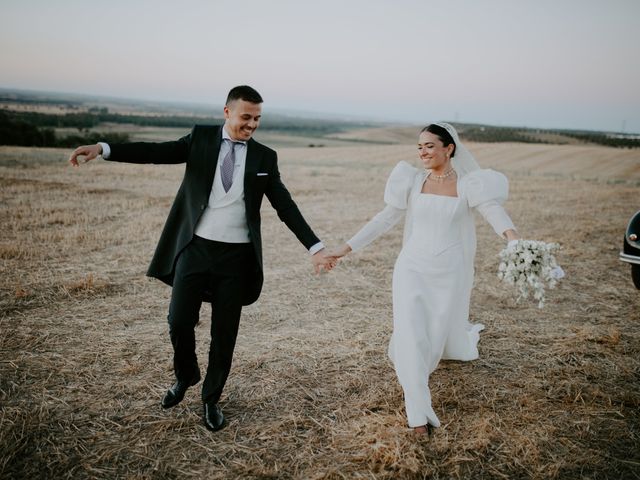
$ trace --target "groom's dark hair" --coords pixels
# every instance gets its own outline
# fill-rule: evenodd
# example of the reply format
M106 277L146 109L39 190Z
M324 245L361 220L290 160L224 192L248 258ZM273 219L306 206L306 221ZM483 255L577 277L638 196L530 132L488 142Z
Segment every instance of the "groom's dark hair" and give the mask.
M451 156L453 158L455 154L456 145L454 140L450 133L443 127L436 124L430 124L422 129L420 133L427 132L431 133L437 136L442 142L445 147L452 144L455 145Z
M229 92L225 105L228 105L232 102L236 100L242 100L257 104L263 103L263 100L261 96L256 90L249 86L245 85L233 87Z

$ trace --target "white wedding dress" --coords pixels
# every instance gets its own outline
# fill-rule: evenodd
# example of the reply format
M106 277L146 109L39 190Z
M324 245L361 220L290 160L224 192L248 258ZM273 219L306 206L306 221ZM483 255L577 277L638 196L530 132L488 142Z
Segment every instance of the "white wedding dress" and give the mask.
M360 250L396 224L406 214L403 247L396 261L393 276L393 333L389 347L389 354L404 392L405 404L409 426L414 427L429 424L437 427L441 424L432 406L428 380L441 359L472 360L478 357L477 344L483 325L470 323L468 318L469 304L474 273L473 268L476 241L474 221L471 208L476 208L500 236L507 230L515 227L501 205L507 197L508 183L503 174L490 170L477 170L470 173L458 172L457 197L420 193L427 173L401 161L390 174L385 191L385 203L388 205L347 242L354 251Z

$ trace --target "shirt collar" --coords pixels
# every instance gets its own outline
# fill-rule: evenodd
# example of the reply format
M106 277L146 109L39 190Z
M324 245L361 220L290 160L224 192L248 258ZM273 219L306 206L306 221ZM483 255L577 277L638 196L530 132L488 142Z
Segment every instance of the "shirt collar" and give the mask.
M226 129L226 126L223 126L222 131L222 139L225 140L229 140L238 143L242 143L240 144L246 145L247 143L248 142L244 141L233 140L228 133Z

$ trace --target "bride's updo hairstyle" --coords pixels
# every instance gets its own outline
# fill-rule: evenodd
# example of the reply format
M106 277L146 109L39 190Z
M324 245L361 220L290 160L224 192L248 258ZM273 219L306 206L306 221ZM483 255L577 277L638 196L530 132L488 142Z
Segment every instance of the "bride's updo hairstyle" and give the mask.
M456 146L455 142L450 133L444 128L438 125L434 124L430 124L422 129L420 133L428 132L433 134L437 136L442 142L445 147L452 144L454 145L454 148L451 157L455 157Z

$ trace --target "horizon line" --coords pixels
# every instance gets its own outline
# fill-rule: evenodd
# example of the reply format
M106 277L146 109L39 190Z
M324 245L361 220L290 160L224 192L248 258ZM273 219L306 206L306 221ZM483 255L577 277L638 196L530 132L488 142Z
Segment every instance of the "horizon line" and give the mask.
M0 92L78 97L85 100L111 100L117 102L133 101L139 104L152 103L163 104L169 106L186 108L191 107L198 107L202 109L215 108L220 108L224 105L192 100L177 100L153 98L143 98L131 96L117 96L106 94L84 93L55 90L43 90L6 86L0 85ZM269 108L275 113L283 115L296 115L300 118L307 119L330 120L339 120L351 123L364 122L375 124L383 123L387 126L417 126L425 124L423 123L371 116L366 117L344 113L326 112L315 110L301 110L283 107ZM598 133L632 135L640 135L640 131L636 132L617 130L606 130L589 128L545 127L521 124L498 125L488 122L449 120L442 120L452 124L486 126L496 128L519 128L537 130L587 132ZM303 117L307 114L311 117Z

